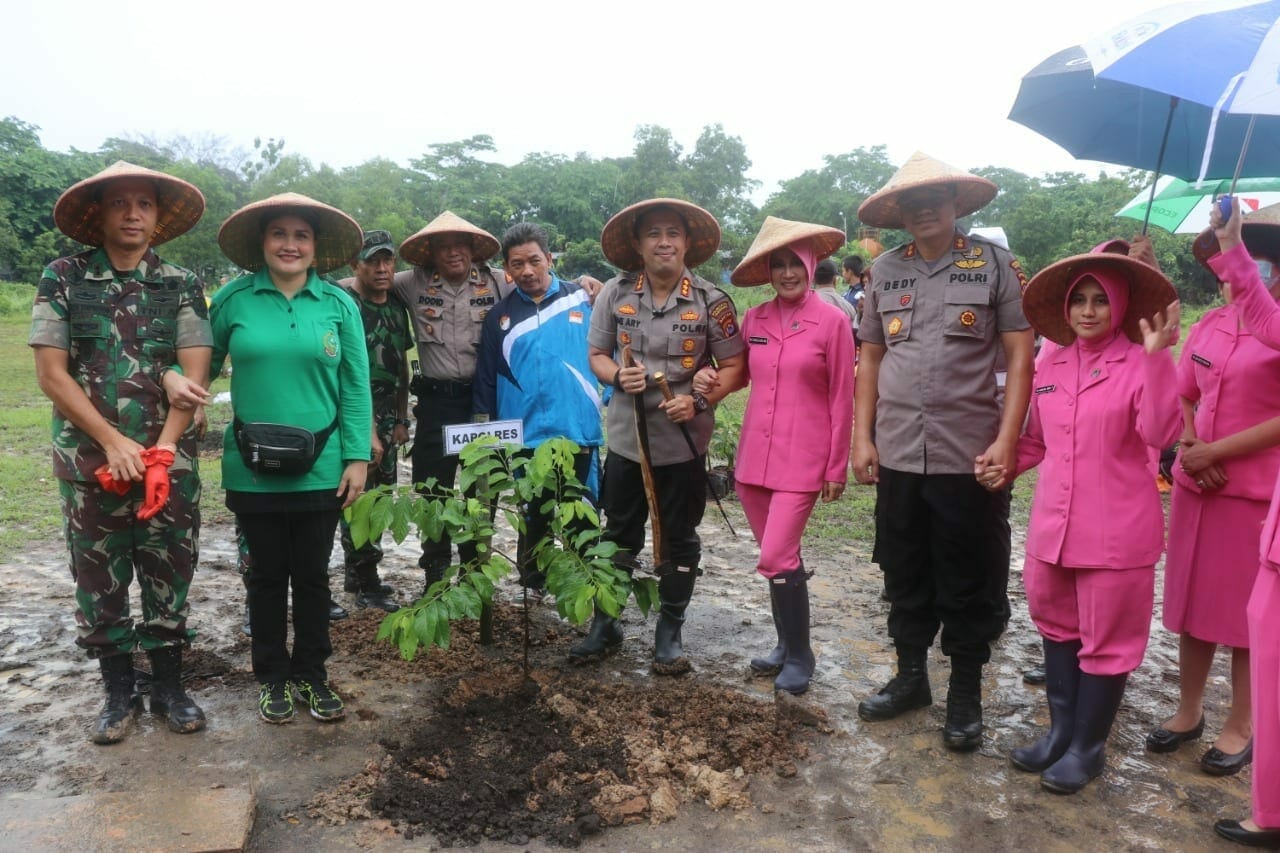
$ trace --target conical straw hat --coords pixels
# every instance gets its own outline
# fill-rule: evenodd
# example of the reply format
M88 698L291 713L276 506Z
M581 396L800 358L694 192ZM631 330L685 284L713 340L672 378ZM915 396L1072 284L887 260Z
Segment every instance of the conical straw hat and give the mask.
M1245 215L1241 226L1243 243L1252 256L1263 256L1280 261L1280 202ZM1212 272L1208 265L1208 260L1220 252L1219 242L1211 229L1204 229L1193 242L1193 254L1196 260Z
M472 262L482 262L499 253L500 247L498 239L488 232L451 212L446 210L419 231L405 240L400 247L400 257L409 263L419 266L428 266L432 261L432 252L429 239L432 235L459 234L470 238L472 247Z
M1101 268L1120 272L1129 282L1129 302L1121 327L1131 342L1140 343L1142 338L1139 321L1165 311L1169 304L1178 298L1173 285L1159 270L1137 259L1107 251L1097 251L1066 258L1044 268L1031 279L1022 296L1023 312L1030 324L1047 339L1065 347L1077 338L1066 317L1066 301L1069 287L1081 274Z
M736 267L731 276L731 283L740 286L755 286L770 282L769 256L775 250L798 243L808 243L812 248L815 260L820 260L829 256L845 244L845 235L840 229L811 223L793 221L767 215L763 225L740 264Z
M98 203L102 191L109 182L124 179L139 178L151 181L155 188L158 212L157 224L150 241L151 246L160 245L188 231L198 223L205 209L205 200L201 192L192 184L164 173L122 161L118 161L102 171L75 184L64 192L56 202L53 215L56 226L71 239L90 246L98 247L104 245Z
M860 221L869 226L884 228L903 228L904 224L899 206L900 195L905 191L921 187L940 185L953 185L956 191L956 218L962 218L984 207L995 198L998 188L993 182L956 168L917 151L908 160L883 187L865 200L860 206L857 214Z
M235 212L220 226L218 243L226 257L241 268L252 271L260 270L265 264L262 250L264 225L270 220L283 215L296 214L312 223L315 229L315 268L320 274L344 266L352 260L362 246L363 234L357 222L340 210L298 193L283 193L246 205Z
M721 233L717 220L706 210L690 202L669 198L653 198L633 204L615 214L604 226L601 237L602 250L608 261L624 271L638 271L644 268L643 258L632 244L637 223L647 213L657 208L669 208L680 216L685 225L687 233L687 247L684 261L687 268L694 268L712 257L719 248Z

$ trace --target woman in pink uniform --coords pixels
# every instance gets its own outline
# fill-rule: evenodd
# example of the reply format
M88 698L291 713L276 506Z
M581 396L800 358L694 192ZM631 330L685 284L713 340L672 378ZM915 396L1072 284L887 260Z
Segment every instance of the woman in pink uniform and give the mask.
M1253 719L1252 818L1244 821L1220 820L1213 827L1220 836L1248 846L1280 849L1280 573L1280 480L1276 483L1261 535L1261 562L1247 607ZM1224 223L1216 208L1211 214L1212 236L1203 233L1194 246L1198 257L1204 257L1216 276L1230 285L1232 300L1247 329L1266 345L1280 350L1280 307L1268 291L1261 267L1266 266L1268 277L1274 280L1275 261L1280 260L1280 205L1259 210L1242 221L1238 200L1233 200L1231 217ZM1251 257L1245 239L1255 246L1254 252L1269 262L1263 265Z
M1163 622L1166 629L1179 634L1180 702L1176 713L1146 737L1147 749L1159 753L1174 752L1181 743L1199 738L1205 726L1202 696L1217 645L1231 647L1232 707L1215 744L1200 759L1201 768L1212 775L1232 775L1252 761L1252 728L1249 680L1249 640L1245 612L1258 570L1255 536L1262 526L1280 465L1280 351L1271 348L1244 329L1226 286L1222 287L1228 304L1209 312L1193 327L1183 348L1178 373L1178 392L1182 400L1184 427L1174 480L1164 584ZM1280 297L1279 274L1269 283L1272 298ZM1244 240L1256 259L1262 256L1255 249L1250 233Z
M1057 793L1075 793L1100 774L1105 764L1105 745L1131 671L1142 663L1154 599L1154 566L1163 549L1163 511L1157 487L1148 467L1148 447L1167 447L1179 435L1179 412L1174 390L1175 366L1167 349L1176 336L1180 316L1174 288L1158 270L1133 258L1111 253L1093 253L1060 260L1033 277L1023 296L1024 315L1037 331L1063 348L1047 356L1036 370L1028 424L1018 446L1016 475L1040 465L1027 536L1024 581L1030 613L1043 638L1051 728L1037 743L1014 750L1010 759L1019 769L1041 773L1042 786ZM987 488L1004 488L1008 472L995 466L978 466L974 472Z
M854 376L854 342L847 316L819 298L810 288L815 265L845 243L839 229L769 217L730 280L741 287L771 283L777 297L747 311L741 325L748 358L741 382L751 382L735 469L736 490L761 552L757 571L768 580L778 643L771 654L751 661L752 669L765 675L777 672L774 687L797 695L806 691L816 663L810 646L807 577L800 554L801 537L816 501L830 502L839 498L845 489L852 428Z

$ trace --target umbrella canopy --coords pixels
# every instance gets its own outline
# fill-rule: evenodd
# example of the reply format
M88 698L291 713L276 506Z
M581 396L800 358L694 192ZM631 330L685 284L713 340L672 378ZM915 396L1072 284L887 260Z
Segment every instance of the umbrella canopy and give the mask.
M1201 185L1193 184L1166 175L1158 180L1153 202L1150 188L1145 188L1118 212L1117 216L1146 221L1172 233L1196 234L1205 228L1209 220L1209 212L1217 195L1228 191L1230 184L1228 180L1207 182ZM1280 202L1280 178L1255 178L1239 180L1236 189L1243 211L1246 215L1263 207Z
M1045 136L1077 158L1113 163L1172 175L1189 181L1199 178L1214 107L1180 99L1172 108L1169 93L1097 76L1084 49L1078 45L1056 53L1024 76L1009 118ZM1218 117L1215 138L1205 174L1216 180L1233 176L1248 131L1250 116L1223 113ZM1259 116L1240 174L1244 177L1268 177L1280 174L1280 116ZM1162 163L1160 156L1162 141L1165 149Z
M1280 0L1203 0L1176 4L1146 12L1102 34L1082 45L1098 77L1145 88L1211 107L1219 105L1224 113L1280 115L1280 88L1276 82L1276 69L1280 67Z

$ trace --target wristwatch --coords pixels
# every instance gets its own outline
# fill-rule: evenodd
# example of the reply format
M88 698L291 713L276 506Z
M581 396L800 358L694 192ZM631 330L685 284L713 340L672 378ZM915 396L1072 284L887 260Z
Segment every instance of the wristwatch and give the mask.
M695 412L700 413L707 411L710 404L706 396L699 392L694 391L691 396L693 400Z
M406 429L411 427L412 423L410 419L406 418L397 418L396 423L397 425L404 426Z

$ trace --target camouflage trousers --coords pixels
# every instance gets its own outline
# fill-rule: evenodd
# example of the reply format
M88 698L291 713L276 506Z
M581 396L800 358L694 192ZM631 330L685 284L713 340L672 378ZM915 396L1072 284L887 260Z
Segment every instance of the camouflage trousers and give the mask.
M195 632L187 628L188 594L198 558L200 480L197 471L172 472L171 493L164 510L147 522L135 517L145 497L141 482L123 497L103 490L97 483L59 480L71 574L76 584L77 645L86 649L92 658L131 652L139 646L145 650L189 644ZM139 582L142 613L138 621L130 613L130 590L135 574Z
M371 540L359 548L355 547L351 537L350 529L344 516L340 516L340 540L344 555L344 567L354 572L363 569L376 569L384 557L380 542ZM366 483L366 490L383 485L395 485L397 481L397 471L399 446L390 442L390 436L379 436L385 449L381 462L376 465L370 462Z

